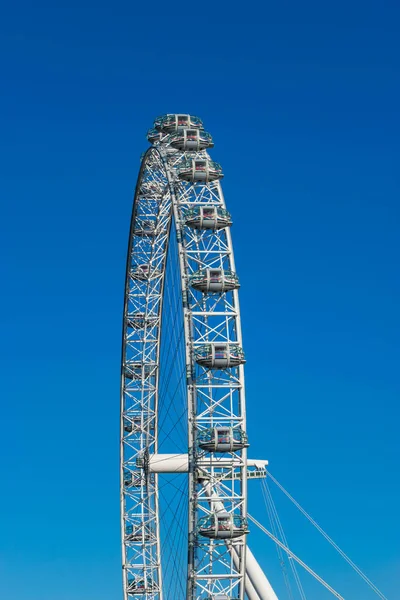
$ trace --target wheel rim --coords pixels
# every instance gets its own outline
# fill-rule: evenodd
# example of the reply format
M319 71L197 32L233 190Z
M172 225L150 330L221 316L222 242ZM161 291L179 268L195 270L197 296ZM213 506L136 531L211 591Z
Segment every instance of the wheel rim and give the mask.
M190 159L210 160L206 150L176 149L177 133L165 134L161 131L159 137L152 135L153 145L144 155L137 183L130 230L126 277L121 380L121 521L123 545L123 572L124 598L172 599L171 591L163 583L161 565L163 557L160 529L158 474L152 473L151 458L159 452L160 424L158 420L159 404L168 378L162 376L168 340L171 344L174 332L165 331L166 317L162 303L170 292L180 303L184 357L184 387L178 392L186 401L188 473L179 476L187 479L188 550L187 575L173 597L201 600L218 596L244 600L247 499L247 444L237 443L246 433L243 361L241 351L242 343L237 286L222 285L220 292L210 289L210 271L207 272L208 286L202 291L191 286L191 276L200 271L215 269L226 282L225 273L235 273L230 227L201 229L186 224L188 212L196 207L214 207L225 210L225 204L219 180L191 182L179 179L177 166ZM172 261L172 253L177 260L176 275L178 283L173 291L166 283L167 261ZM202 446L198 440L208 436L208 431L213 431L213 442ZM208 519L214 531L205 535L201 525ZM240 432L233 444L233 431ZM210 139L205 135L199 134L198 139ZM207 358L199 362L199 354Z

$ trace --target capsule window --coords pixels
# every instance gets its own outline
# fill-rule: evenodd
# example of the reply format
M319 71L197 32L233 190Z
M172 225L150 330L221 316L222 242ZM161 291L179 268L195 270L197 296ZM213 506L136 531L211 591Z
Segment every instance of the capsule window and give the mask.
M237 429L233 430L233 440L236 442L241 442L242 440L242 431Z
M219 429L218 431L218 435L221 437L225 437L229 435L229 429Z
M195 169L198 170L203 170L205 169L207 164L206 161L196 161L195 164Z
M193 140L197 139L197 130L187 130L186 135L187 133L187 139L191 139Z
M225 530L230 529L230 516L228 515L229 516L218 517L218 529L221 530Z
M188 119L187 115L178 115L178 125L183 126L187 126L188 122Z
M218 442L221 443L230 443L230 430L228 429L219 429L218 432Z
M215 354L225 353L226 351L226 346L215 346Z
M214 280L219 278L221 273L220 270L210 270L210 279Z
M210 218L214 217L214 208L203 208L203 217L206 218Z

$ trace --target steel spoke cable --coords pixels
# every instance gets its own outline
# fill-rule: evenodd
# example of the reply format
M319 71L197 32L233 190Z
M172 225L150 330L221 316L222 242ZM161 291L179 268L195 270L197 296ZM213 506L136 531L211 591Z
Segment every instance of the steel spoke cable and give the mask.
M174 494L171 499L167 502L165 498L164 500L166 503L162 511L159 516L164 518L168 510L172 511L171 506L172 504L176 499L178 495L183 493L182 487L183 489L184 485L183 483L180 487L172 486L176 489L175 490ZM158 490L163 489L163 493L162 496L166 495L165 494L165 486L160 486ZM166 482L168 486L170 482ZM171 528L172 524L171 522L170 526Z
M168 407L164 408L166 398L169 394L169 385L173 372L179 362L183 362L181 357L177 364L176 358L179 351L182 351L182 347L184 347L184 327L182 323L180 330L176 336L170 335L169 345L166 354L167 359L165 362L166 366L163 372L164 376L160 380L159 412L165 411L164 417L163 417L159 426L159 431L163 431L163 426L176 394L170 395ZM176 325L178 310L180 307L180 294L176 294L175 301L176 305L173 318L173 323L171 327L172 331L176 333ZM187 440L185 440L185 434L183 424L181 424L182 434L183 446L187 445ZM168 302L170 311L173 311L172 302ZM169 287L167 284L167 295L170 299ZM171 353L171 346L175 340L175 346ZM173 271L176 276L176 269ZM175 410L175 405L171 407ZM168 367L168 363L170 363L169 369Z
M172 389L166 388L162 395L160 399L160 404L159 411L165 411L164 421L168 415L168 411L171 406L172 401L174 400L177 389L178 388L182 378L186 371L183 367L180 372L177 373L177 376L179 376L178 382L172 394ZM165 407L165 402L168 398L169 402Z
M180 563L176 560L179 555L179 549L185 537L187 537L187 531L184 533L182 527L175 527L175 532L173 538L172 537L171 550L165 567L165 571L168 571L169 565L172 559L172 565L174 572L175 570L176 577L170 579L170 585L175 578L175 585L180 584L182 591L184 590L184 584L185 578L179 577L179 571L178 566ZM180 523L182 519L185 508L185 504L182 500L186 498L186 494L182 493L181 499L179 504L176 510L175 521L175 525Z
M271 493L266 481L263 480L262 483L263 492L266 493L269 499L272 512L274 518L278 528L280 538L283 543L288 547L288 542L285 534ZM299 592L300 596L302 600L306 600L306 596L296 567L294 562L289 558L289 564Z
M176 360L178 352L182 350L179 347L182 340L179 340L174 349L174 352L171 356L171 364L168 375L168 379L163 382L162 388L160 391L160 407L163 408L166 397L171 392L170 385L172 374L175 370L176 375L180 375L184 372L186 372L186 365L179 364L180 360Z
M172 427L166 434L164 440L161 442L160 447L161 448L166 440L167 440L176 428L180 422L182 417L187 414L187 408L185 408L181 416Z
M179 507L185 495L184 492L185 484L184 480L179 488L174 486L176 488L173 496L165 506L163 511L160 516L164 517L168 510L172 512L173 518L170 523L166 537L161 547L162 551L169 538L169 533L172 527L177 516L177 508L173 511L171 507L173 502L175 502L176 498L180 494L179 502L178 503L178 507Z
M161 352L161 360L165 361L165 366L163 370L160 375L160 401L168 387L169 381L173 370L176 365L175 359L176 359L180 344L184 343L182 336L184 329L182 324L177 338L173 335L170 336L169 345L167 350ZM176 330L175 323L173 323L171 328L175 331ZM164 330L163 335L167 334ZM171 349L174 342L175 346Z
M167 485L172 485L172 481L176 480L178 477L182 477L182 474L180 473L176 473L178 474L174 475L173 479L167 482L165 482L161 485L158 486L158 491L159 491L165 487ZM174 487L176 487L175 485Z
M163 394L161 400L161 405L159 409L159 414L163 416L160 421L163 427L165 422L169 416L169 412L171 408L176 411L178 407L173 403L179 388L181 388L181 383L185 375L186 369L182 368L181 370L176 372L176 376L177 382L174 382L175 387L173 388L170 386Z
M169 572L169 565L172 558L176 558L177 552L174 552L175 548L175 541L178 529L176 526L176 522L179 523L182 517L182 511L185 507L185 503L186 495L184 490L185 486L185 482L183 482L179 491L180 495L179 503L174 511L173 516L161 548L161 557L166 557L166 564L164 568L165 572ZM171 530L175 524L175 533L173 537L171 537ZM169 553L167 553L167 544L169 544ZM176 498L177 492L175 492L174 499ZM169 504L169 509L171 507L172 501ZM179 552L179 546L175 549ZM170 588L172 579L170 579ZM167 554L168 558L166 556Z
M166 295L165 298L165 305L168 306L169 311L168 315L173 326L175 324L181 308L180 295L180 290L176 281L173 277L172 280L172 287L169 283L169 279L172 279L168 275L168 268L167 270L165 284ZM168 357L170 347L173 341L173 336L170 336L170 343L166 352ZM172 294L175 290L179 292L174 295L172 302ZM174 327L171 327L173 332L174 332ZM160 352L163 353L163 350Z
M177 380L173 389L169 390L166 396L168 403L164 403L163 409L164 415L161 422L164 425L166 419L170 416L168 411L173 410L177 414L178 409L186 408L186 401L183 407L179 402L179 404L174 402L177 395L179 396L182 391L181 386L182 380L185 384L185 379L186 369L182 369L181 371L177 373L177 378L179 375L179 379Z
M174 275L176 268L172 273L172 285L170 285L169 279L171 279L168 275L168 265L167 267L167 271L165 285L165 306L163 312L165 320L163 319L164 330L167 324L172 331L172 335L169 335L169 343L167 349L162 344L161 352L161 356L167 359L170 357L170 350L174 341L179 340L179 335L176 334L176 325L179 312L181 308L180 297L180 291L175 280ZM167 332L165 331L161 331L164 336ZM169 252L169 256L171 256L171 249ZM173 295L174 290L178 292ZM168 315L167 307L169 311ZM169 266L170 261L168 263Z
M161 352L161 359L164 359L165 363L166 363L163 371L162 372L162 377L160 374L160 387L164 387L164 383L167 382L168 384L168 378L170 375L170 371L174 366L174 360L176 357L179 347L179 343L183 343L181 337L175 340L173 334L170 337L168 349L164 351L163 349ZM182 324L179 333L180 337L184 329ZM175 341L175 346L171 352L172 345ZM168 364L168 362L172 362L170 366ZM169 370L167 371L167 366L169 366ZM174 325L175 323L171 324ZM175 329L175 327L172 328Z
M308 520L330 544L341 556L357 573L378 596L383 600L388 600L383 594L361 570L345 553L332 539L319 525L301 506L277 480L273 477L269 471L268 471L267 475L296 507Z
M249 514L248 513L248 518L269 537L278 545L293 559L299 564L318 581L339 600L344 600L343 596L342 596L335 590L305 563L298 557L276 537L262 525L262 524Z
M184 341L183 335L177 341L175 347L171 355L171 365L168 373L166 377L165 384L162 382L164 385L161 386L160 395L160 408L162 408L165 397L168 392L168 386L174 369L177 366L175 360L177 356L178 351L180 350L180 346ZM182 335L184 331L184 327L183 324L180 333Z
M173 406L173 412L177 415L177 419L167 431L166 427L167 423L165 422L167 417L172 417L168 412L164 417L162 422L159 428L159 434L161 431L164 435L164 439L160 442L160 447L170 438L170 434L178 428L178 433L182 442L184 448L187 446L187 433L184 429L182 419L187 413L187 406L179 416L177 413L177 409L173 403L174 398L178 390L178 385L176 390L170 402L171 410Z
M166 504L160 512L160 518L162 524L166 518L169 511L172 517L168 529L165 533L161 533L163 538L160 553L161 558L168 556L167 548L171 541L171 531L174 525L180 525L181 517L179 511L181 506L185 507L185 499L188 497L185 491L186 485L185 479L183 481L179 488L175 486L175 491L169 501L165 500ZM173 551L173 544L169 552L169 557L167 565L164 568L164 572L168 572L168 566L170 558L175 554ZM179 495L179 501L176 508L171 505L176 505L176 500ZM162 496L165 496L165 486L164 489Z
M181 497L178 505L176 508L172 522L162 547L161 554L163 556L167 554L166 547L167 541L169 544L169 551L167 561L165 567L165 571L168 572L171 559L173 562L173 566L177 572L177 558L179 555L179 549L181 545L182 533L182 528L177 526L181 523L185 507L186 494L182 489ZM175 527L175 531L173 536L170 535L173 524ZM171 577L170 582L170 587L173 580ZM180 580L177 573L177 575L176 580ZM187 532L183 533L187 536Z
M285 586L287 590L289 599L293 600L293 595L290 584L283 555L282 550L279 545L275 544L276 549L281 568L283 575ZM273 534L278 538L278 534L273 512L272 513L270 498L265 492L264 487L262 489L263 497L267 512L271 529Z
M265 505L267 506L267 511L271 516L272 521L271 530L273 534L277 537L288 547L288 543L276 508L269 487L265 485L265 481L262 481L262 493ZM298 583L298 576L297 571L294 570L294 563L289 558L289 563L292 568L292 572L300 594L302 599L304 600L304 592L301 585L301 582ZM280 550L280 555L282 556L282 552ZM278 545L277 549L281 550Z
M176 340L175 347L172 353L170 353L170 348L168 351L170 362L171 363L168 371L163 381L160 382L160 398L159 402L160 410L163 408L166 396L167 396L172 375L177 366L177 362L176 360L178 352L181 351L184 346L184 328L183 323ZM170 342L170 346L174 338L171 336ZM182 372L185 366L185 365L181 368ZM179 362L183 362L182 357Z

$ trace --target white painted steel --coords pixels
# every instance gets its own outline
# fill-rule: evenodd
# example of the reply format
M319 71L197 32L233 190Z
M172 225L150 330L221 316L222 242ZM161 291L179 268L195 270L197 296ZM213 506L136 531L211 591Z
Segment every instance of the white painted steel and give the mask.
M246 565L246 573L245 586L246 594L250 600L278 600L278 599L272 587L251 551L247 546ZM211 506L217 511L223 510L223 504L213 495L212 490L207 482L203 479L202 484L207 495ZM227 544L227 548L235 564L239 562L240 551L235 544Z
M212 140L202 133L196 134L198 142L191 148L184 130L182 144L176 144L176 134L171 137L162 131L159 135L149 136L154 145L144 155L136 189L129 241L126 278L121 381L121 525L123 544L123 566L124 600L129 600L128 580L148 579L151 584L145 593L133 595L148 600L163 600L158 509L158 473L165 472L173 466L176 472L189 473L189 528L188 535L189 555L186 600L202 600L209 595L222 594L245 600L246 536L235 539L236 560L227 561L225 545L199 536L197 524L200 518L210 513L210 503L201 481L205 478L213 500L219 502L225 511L243 518L247 517L247 449L227 453L222 462L196 446L197 432L217 426L237 427L246 432L246 424L243 365L212 371L194 361L195 350L206 344L242 344L238 290L226 291L220 294L205 294L189 287L189 277L196 271L209 268L235 271L232 242L229 228L214 230L196 230L186 225L186 213L193 207L213 206L226 209L220 183L216 181L193 183L180 180L175 169L184 159L210 159L205 150L199 150L200 138L212 146ZM157 457L158 405L162 311L166 261L171 223L177 240L185 338L188 420L188 454L184 457L170 455L163 468ZM126 526L143 527L142 543L138 543L125 535ZM155 231L152 236L140 231L140 222ZM148 265L149 276L137 276L144 269L138 265ZM125 486L124 481L136 481L134 486Z
M128 599L128 581L150 580L152 591L146 594L146 598L162 600L162 578L160 560L160 545L158 511L157 475L147 478L141 476L142 470L136 466L145 451L157 452L158 363L160 339L164 276L167 245L171 216L171 198L161 158L157 151L150 149L143 158L135 193L135 199L130 230L126 274L121 379L121 520L123 582L124 600ZM134 235L138 222L143 218L155 221L157 233L151 237ZM141 529L145 545L129 539L125 534L127 527L134 527L136 531ZM137 265L149 265L152 276L136 278ZM144 328L137 328L131 326L135 314L144 315ZM124 485L124 478L141 482L131 488ZM126 375L130 372L136 376Z
M155 454L149 456L149 470L153 473L189 473L189 454ZM247 459L247 468L254 467L258 469L265 469L268 465L268 460L251 459ZM216 456L212 462L215 466L226 467L232 466L232 460L225 458L221 458ZM207 459L197 461L197 465L200 469L207 468L210 463L210 458L205 458ZM236 465L240 466L241 462L237 461Z
M249 547L247 548L246 569L247 575L259 596L260 600L278 600L278 599L272 587Z

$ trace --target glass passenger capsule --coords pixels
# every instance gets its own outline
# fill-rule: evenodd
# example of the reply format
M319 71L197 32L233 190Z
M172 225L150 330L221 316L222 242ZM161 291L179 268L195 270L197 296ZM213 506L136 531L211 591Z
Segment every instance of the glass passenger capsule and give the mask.
M144 281L152 279L160 275L161 271L159 269L153 268L148 263L144 264L132 265L130 272L130 277L135 280Z
M192 128L203 129L203 124L200 118L192 115L184 114L167 114L159 117L154 121L154 125L156 129L165 132L172 132L182 128Z
M231 216L227 210L218 206L199 206L191 208L186 214L185 219L185 224L190 227L196 229L217 230L232 226L232 220Z
M141 237L154 237L156 234L156 222L149 220L142 220L138 219L135 224L134 231L134 235Z
M159 141L163 138L165 134L164 134L160 131L154 128L151 129L147 131L147 138L149 142L153 144Z
M246 362L243 350L238 344L228 343L220 343L216 342L195 348L195 359L198 364L204 367L212 369L224 369L238 366Z
M128 582L127 591L129 595L152 593L150 592L157 591L157 587L155 583L149 578L141 578L129 579Z
M204 293L221 293L234 290L239 289L240 285L237 275L232 271L219 268L208 268L203 270L197 271L192 274L189 279L190 286L195 289Z
M132 416L128 418L124 418L123 428L126 433L132 433L141 431L141 416L137 415L138 416Z
M236 538L248 533L248 529L247 520L243 517L225 512L216 512L200 519L198 525L198 530L201 535L208 538L217 539L231 539Z
M143 329L146 325L149 329L149 327L153 327L157 322L157 316L146 316L146 314L142 312L138 312L136 313L132 313L127 315L126 320L126 326L135 329Z
M201 449L211 452L233 452L238 451L249 446L247 435L241 428L225 427L219 426L199 431L197 438L198 444Z
M156 364L154 363L142 363L126 363L125 370L124 374L127 379L136 380L146 379L151 376L155 374Z
M145 480L141 472L132 472L128 470L124 471L124 486L128 488L133 487L141 487L145 482Z
M194 151L213 147L214 145L211 135L203 130L195 129L182 129L170 135L167 140L173 148L176 148L181 150Z
M142 197L146 197L157 198L161 197L163 192L162 186L154 181L143 181L141 184L139 193Z
M125 529L125 540L131 542L138 542L149 541L151 538L151 533L148 527L139 524L135 527L132 525L127 525Z
M208 182L223 178L222 167L217 163L208 159L192 159L184 161L177 166L177 174L180 179L192 182Z

